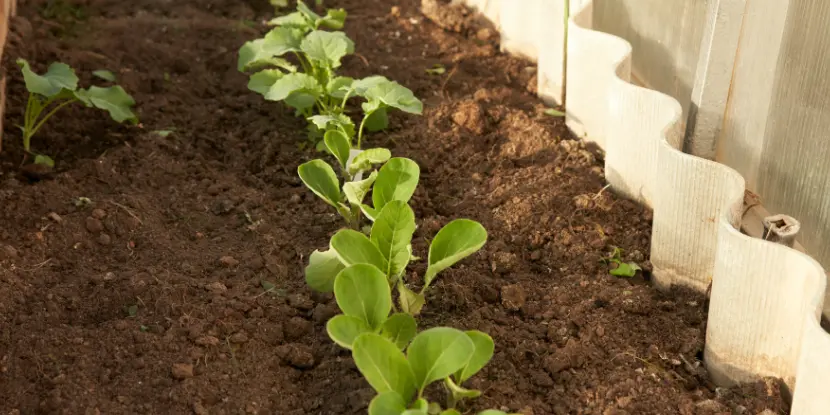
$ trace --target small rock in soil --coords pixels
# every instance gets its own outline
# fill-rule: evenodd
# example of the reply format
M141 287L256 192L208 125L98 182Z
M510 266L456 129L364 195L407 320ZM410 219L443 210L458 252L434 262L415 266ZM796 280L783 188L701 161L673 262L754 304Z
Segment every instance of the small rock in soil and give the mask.
M180 380L193 377L194 376L193 371L193 365L191 364L177 363L172 365L171 373L174 378Z
M13 259L18 257L18 251L13 247L9 245L5 245L0 253L1 254L3 259Z
M223 283L219 282L214 282L207 284L205 288L209 291L215 294L221 294L227 291L227 288Z
M501 292L502 305L506 308L513 311L517 311L523 307L526 301L526 294L523 288L518 284L503 286Z
M324 323L338 313L334 306L323 304L318 304L314 309L312 313L312 319L317 323Z
M462 4L458 3L447 4L438 0L421 0L421 10L423 14L441 28L448 31L455 32L462 32L466 30L469 25L466 16L467 12L465 8Z
M314 303L309 297L302 294L293 294L288 297L288 301L289 305L299 310L306 311L310 310L314 307Z
M234 267L238 265L239 265L239 261L233 257L231 256L224 256L219 259L220 264L221 264L226 267Z
M486 122L483 111L479 103L473 100L466 100L459 103L456 110L452 115L452 119L456 124L469 130L478 135L484 134L486 125Z
M229 339L230 342L236 344L240 344L245 343L249 340L248 335L244 332L240 332L233 334Z
M93 218L101 220L107 216L107 214L104 210L100 209L95 209L90 213Z
M711 399L707 399L699 402L694 405L701 410L706 411L710 413L730 413L729 409L720 403L715 400Z
M313 367L315 360L311 348L305 345L293 343L287 345L279 346L276 351L277 355L283 358L290 365L301 369L305 369Z
M476 38L481 41L486 41L490 40L493 36L493 32L491 29L487 28L481 28L483 29L479 29L476 33Z
M216 215L223 215L228 213L232 211L235 205L232 201L225 199L221 199L213 202L210 207L211 212Z
M61 216L54 212L50 212L47 216L49 219L57 223L63 223L63 219Z
M517 255L509 252L496 252L493 256L491 262L491 268L494 273L504 274L513 270L518 262L518 258Z
M103 233L99 235L98 239L98 243L102 245L110 245L111 243L111 237L108 235Z
M104 227L101 221L95 218L91 217L87 217L85 221L85 226L88 231L92 233L98 233L103 231Z
M293 317L285 324L284 329L285 336L290 340L297 340L301 338L307 334L312 330L312 323L308 321L301 317Z
M202 337L198 337L195 341L196 344L202 346L217 346L220 342L218 338L213 336L200 336Z
M195 402L192 408L195 415L208 415L209 413L207 409L199 402Z

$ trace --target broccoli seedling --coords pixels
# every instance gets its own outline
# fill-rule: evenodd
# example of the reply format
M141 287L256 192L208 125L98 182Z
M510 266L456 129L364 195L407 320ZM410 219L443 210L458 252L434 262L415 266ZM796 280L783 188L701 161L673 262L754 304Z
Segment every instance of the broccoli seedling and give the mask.
M350 148L352 140L357 132L357 149L361 148L364 130L375 131L384 129L388 126L387 108L396 108L409 113L420 114L423 106L410 90L381 76L372 76L359 80L337 75L336 71L341 65L341 60L354 52L354 43L342 30L347 13L342 9L329 9L325 16L320 16L299 0L296 12L277 17L269 22L274 28L262 38L247 42L239 49L238 70L250 73L248 89L261 94L268 101L282 101L309 121L309 136L317 141L331 130L339 131L347 138ZM362 105L364 115L359 128L345 112L348 99L359 96L365 99ZM289 54L294 56L300 67L285 58Z
M31 70L29 63L23 59L17 59L17 63L21 68L25 84L29 94L26 107L23 126L20 127L23 133L23 146L26 153L34 156L34 162L52 167L55 163L51 158L45 155L33 153L31 149L31 139L50 118L61 109L78 101L88 107L94 107L107 111L113 120L120 123L125 122L137 123L138 119L131 109L135 104L134 99L121 87L117 85L104 88L96 86L92 86L87 89L78 88L78 78L73 69L64 63L56 62L50 65L45 74L40 75Z

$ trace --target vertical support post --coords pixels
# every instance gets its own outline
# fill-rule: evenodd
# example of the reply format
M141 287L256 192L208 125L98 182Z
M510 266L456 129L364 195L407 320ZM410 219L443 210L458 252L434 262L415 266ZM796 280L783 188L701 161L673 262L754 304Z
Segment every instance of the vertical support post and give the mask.
M716 141L720 133L730 91L733 71L738 50L747 0L710 0L698 61L687 122L687 126L683 150L688 153L703 158L714 159L716 152Z

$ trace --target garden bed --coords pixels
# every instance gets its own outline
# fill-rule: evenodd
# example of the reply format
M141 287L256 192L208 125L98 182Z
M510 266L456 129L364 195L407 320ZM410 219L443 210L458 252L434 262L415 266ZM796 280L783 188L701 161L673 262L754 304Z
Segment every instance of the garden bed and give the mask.
M304 148L305 122L246 88L247 77L236 70L236 49L267 29L260 23L274 14L266 0L25 1L13 21L4 66L10 75L0 183L3 228L0 232L0 412L34 413L183 413L362 414L374 393L356 369L347 351L335 346L325 333L325 321L338 312L332 296L311 293L302 276L309 252L324 247L342 221L297 178L297 165L320 154ZM416 254L426 256L427 243L443 225L458 216L478 220L490 235L484 249L443 274L430 292L420 326L448 325L487 332L496 342L495 358L471 383L484 392L471 409L504 408L526 414L731 413L787 412L776 382L770 380L736 390L716 389L700 365L706 320L705 297L684 291L661 293L647 285L651 213L604 190L601 153L578 142L535 96L535 65L499 52L497 32L462 18L440 27L422 15L417 1L358 0L332 2L350 12L345 30L356 43L356 55L345 58L342 72L352 76L385 75L412 89L424 102L424 117L392 113L388 131L370 135L367 140L421 165L421 182L412 202L419 224L413 241ZM32 145L57 160L55 172L32 184L18 169L22 155L17 124L25 103L25 92L14 59L24 57L40 71L57 59L83 71L110 69L137 101L141 127L118 126L102 114L79 107L67 110L45 127ZM613 277L599 260L618 247L647 270L632 279ZM426 73L438 63L446 70L442 75ZM424 264L414 263L412 277L423 274Z

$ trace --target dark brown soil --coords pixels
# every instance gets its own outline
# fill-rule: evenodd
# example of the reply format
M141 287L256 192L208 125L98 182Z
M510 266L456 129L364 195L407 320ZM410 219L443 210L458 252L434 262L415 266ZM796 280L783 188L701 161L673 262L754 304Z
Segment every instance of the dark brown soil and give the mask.
M0 381L0 413L133 414L344 414L363 413L373 393L346 354L327 339L323 323L337 311L330 296L312 294L303 284L303 267L311 250L323 247L342 222L299 183L295 166L319 154L300 148L305 124L280 105L267 102L245 88L246 77L235 70L237 47L266 29L259 23L272 12L266 0L34 0L21 2L3 65L10 75L0 193ZM470 27L469 19L440 27L421 15L417 0L384 1L346 0L335 2L350 12L348 32L356 41L358 55L346 58L344 72L356 77L380 72L406 85L425 101L424 117L393 114L389 131L371 136L369 141L420 163L423 180L412 203L420 220L415 247L424 256L427 242L443 224L458 216L479 220L491 235L483 251L442 275L429 297L421 327L443 324L489 332L497 343L495 359L471 383L486 393L468 409L503 408L527 414L670 414L787 412L774 381L731 390L714 388L700 362L706 314L704 297L686 292L660 293L645 284L648 274L629 280L612 277L598 260L617 246L648 270L650 213L605 191L601 155L575 141L559 119L546 116L535 95L534 65L499 53L495 31ZM118 126L98 112L77 106L57 116L32 145L58 160L53 178L31 184L17 174L22 154L17 128L26 96L13 59L24 56L41 71L53 60L65 61L86 74L95 69L111 69L137 100L142 126ZM447 68L443 75L426 74L435 63ZM409 274L414 282L424 269L417 263ZM153 131L176 130L165 138Z

